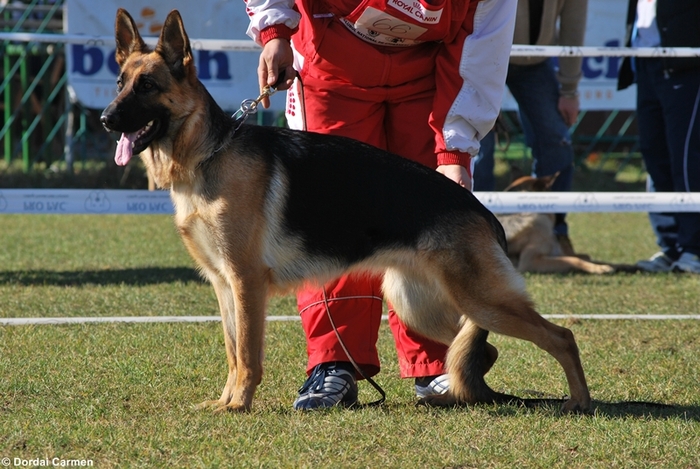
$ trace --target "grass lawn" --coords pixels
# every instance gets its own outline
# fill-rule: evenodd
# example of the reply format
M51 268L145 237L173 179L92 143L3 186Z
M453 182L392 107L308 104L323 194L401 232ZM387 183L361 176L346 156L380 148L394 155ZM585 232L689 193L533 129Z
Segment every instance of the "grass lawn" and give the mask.
M593 415L561 415L557 407L477 406L449 410L415 408L412 381L399 379L392 335L383 325L378 343L383 369L376 379L389 396L384 407L309 413L292 412L291 404L304 377L305 349L302 330L297 322L270 322L267 327L265 374L251 413L243 415L217 415L192 408L196 403L219 396L227 374L221 326L215 323L45 325L0 327L0 463L43 459L92 460L95 467L487 467L587 468L638 467L700 468L700 320L616 321L557 319L576 334L594 403ZM199 280L168 216L77 216L1 215L0 226L0 317L131 316L218 315L213 288ZM542 314L700 314L700 277L684 275L617 274L599 277L580 275L526 275L528 287ZM655 252L654 240L645 214L569 214L574 247L600 260L630 264ZM501 356L487 378L492 388L526 397L561 397L568 392L562 370L552 357L528 343L492 334ZM296 315L293 298L285 297L271 302L269 315ZM371 387L360 383L360 401L367 402L378 398Z

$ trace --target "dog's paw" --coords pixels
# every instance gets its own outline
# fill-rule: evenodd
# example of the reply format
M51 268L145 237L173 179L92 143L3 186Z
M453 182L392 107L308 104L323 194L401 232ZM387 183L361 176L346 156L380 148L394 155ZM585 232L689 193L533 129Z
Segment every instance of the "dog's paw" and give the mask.
M579 402L578 400L573 399L569 399L562 405L561 410L564 413L572 413L587 414L591 413L591 406L590 401L586 403Z
M454 407L460 404L455 397L448 392L444 394L431 395L421 398L416 404L416 406L441 407Z
M195 410L203 410L205 409L213 411L215 413L238 412L246 412L250 410L250 405L245 405L235 404L232 402L228 403L222 400L207 400L195 406Z
M252 406L248 405L243 405L239 404L229 403L229 404L219 407L214 410L214 413L229 413L227 412L240 413L249 412Z
M215 411L221 408L226 406L227 403L219 399L220 400L207 400L195 405L194 408L196 410L205 410L209 409Z
M608 274L613 273L617 270L612 266L607 264L594 264L591 268L591 269L590 273L595 274Z

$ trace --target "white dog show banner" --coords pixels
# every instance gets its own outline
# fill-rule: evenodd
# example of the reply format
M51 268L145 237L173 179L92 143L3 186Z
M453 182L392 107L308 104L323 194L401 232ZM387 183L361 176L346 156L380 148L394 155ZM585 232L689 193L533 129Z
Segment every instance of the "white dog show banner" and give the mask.
M0 189L0 214L173 214L174 210L168 191L130 190L74 189Z
M636 86L632 86L622 91L617 91L617 76L623 57L611 56L584 56L582 64L582 78L579 84L581 110L633 110L636 106ZM624 47L625 26L627 2L623 1L589 0L584 46L597 47ZM510 93L506 90L502 107L507 110L517 110L517 104Z
M236 111L243 100L256 97L259 91L257 80L257 69L259 50L223 50L198 43L197 39L210 40L246 40L253 44L245 34L248 24L244 1L218 0L195 2L153 0L66 0L65 30L68 35L84 35L92 37L113 38L116 12L119 7L125 8L135 20L144 38L157 37L167 14L176 7L180 12L191 41L199 76L214 98L225 110ZM68 72L69 84L80 102L89 109L104 109L115 96L118 67L114 58L115 47L114 40L99 40L67 44ZM617 74L622 58L614 56L588 56L583 58L582 80L580 84L581 106L584 110L634 109L636 86L620 92L616 91ZM623 47L626 1L589 0L585 46ZM272 109L278 111L284 110L284 92L272 97ZM503 104L505 109L517 109L511 94L506 93Z
M215 39L246 40L255 45L245 34L248 22L244 1L211 0L203 1L125 0L66 0L64 30L69 35L84 35L92 37L114 37L116 12L119 7L126 9L134 19L144 39L153 44L148 38L157 38L167 14L175 8L181 13L192 47L199 78L222 108L232 111L237 110L243 100L257 97L259 93L257 74L259 51L206 50L197 43L197 39ZM115 60L115 41L97 40L83 44L74 43L67 45L68 82L81 104L88 108L103 110L116 95L116 78L119 70ZM284 94L273 97L273 104L277 109L284 110Z

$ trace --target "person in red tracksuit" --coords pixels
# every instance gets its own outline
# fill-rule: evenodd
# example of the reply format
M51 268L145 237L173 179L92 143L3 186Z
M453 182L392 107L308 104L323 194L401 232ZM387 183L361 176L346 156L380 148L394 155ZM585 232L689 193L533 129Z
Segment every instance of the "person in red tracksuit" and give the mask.
M248 35L263 47L258 72L261 88L282 79L277 89L288 89L286 115L291 128L354 138L431 167L470 190L472 183L472 156L478 153L480 139L490 131L500 110L514 27L516 0L246 0L250 21ZM325 290L310 286L297 293L297 301L307 341L308 360L307 379L294 403L294 409L312 409L354 404L357 400L357 376L326 315L326 301L348 351L369 377L377 373L380 366L376 346L382 311L381 278L365 275L345 276L326 285ZM402 378L414 377L417 396L446 392L449 385L444 368L446 346L429 340L407 329L389 307L389 322L395 341Z

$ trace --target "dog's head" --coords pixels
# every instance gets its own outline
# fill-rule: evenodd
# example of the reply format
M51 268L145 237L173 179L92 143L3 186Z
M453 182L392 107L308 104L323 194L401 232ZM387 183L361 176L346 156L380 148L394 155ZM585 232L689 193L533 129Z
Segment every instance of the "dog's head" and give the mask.
M557 177L559 176L560 172L553 174L554 175L539 177L523 176L516 179L508 186L503 190L506 191L537 192L542 192L551 190L551 188Z
M190 43L179 12L174 10L167 16L155 50L150 50L141 37L133 19L126 10L119 8L116 18L116 60L120 68L117 84L118 95L102 112L101 121L105 129L122 133L115 157L117 165L126 165L133 155L141 152L173 131L171 126L192 112L184 98L186 88L195 84L197 80ZM173 103L178 102L177 108Z

